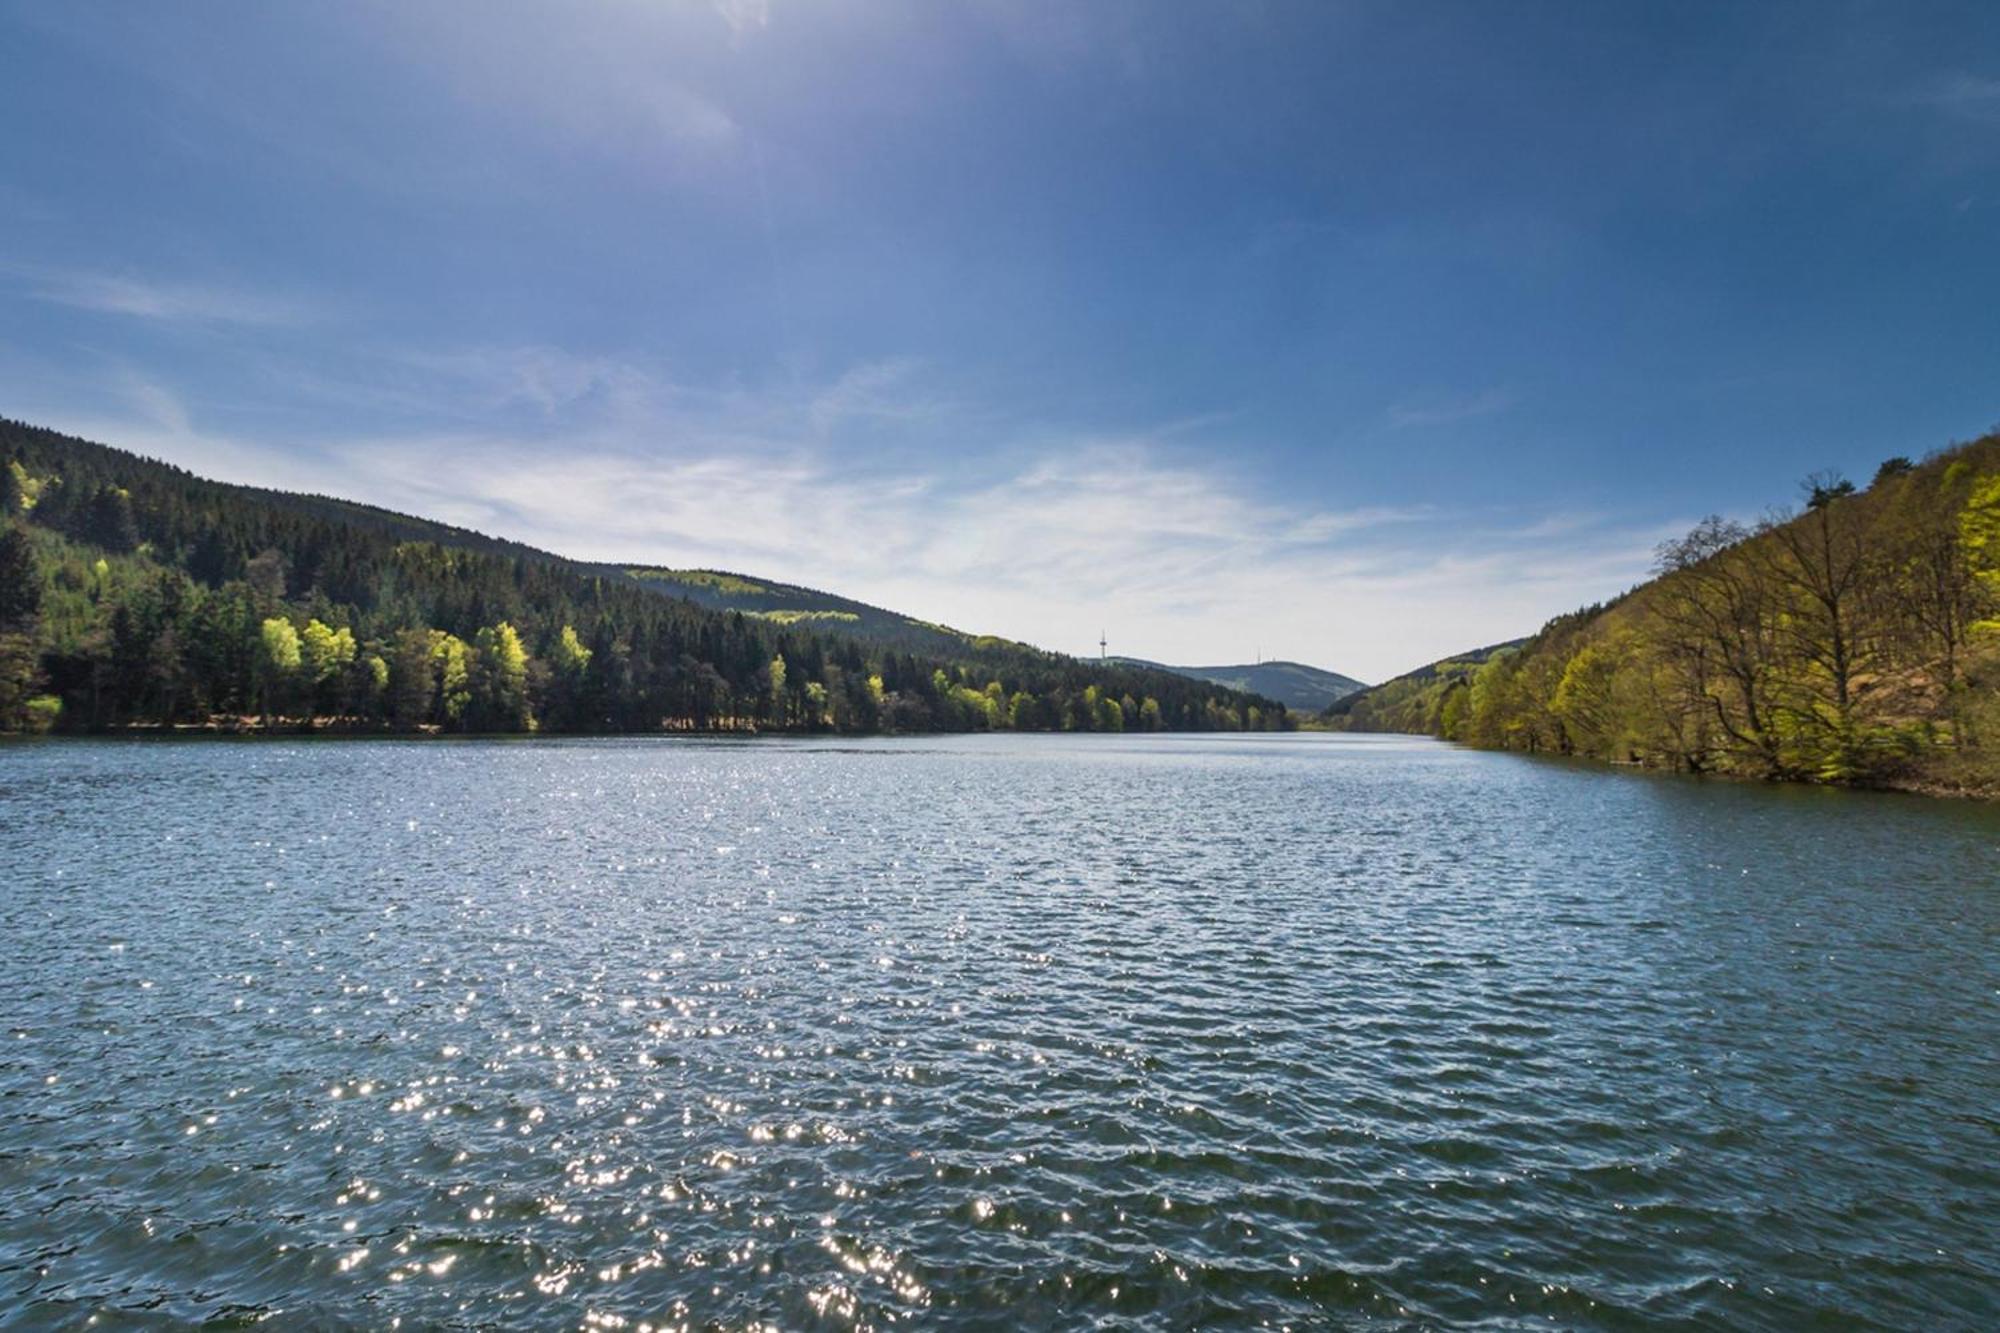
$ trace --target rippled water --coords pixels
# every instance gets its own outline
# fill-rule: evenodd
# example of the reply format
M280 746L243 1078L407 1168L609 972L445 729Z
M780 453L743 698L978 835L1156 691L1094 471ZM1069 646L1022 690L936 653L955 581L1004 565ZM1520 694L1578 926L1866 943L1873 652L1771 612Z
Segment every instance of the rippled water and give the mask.
M2000 811L1967 805L1616 775L1399 739L1307 737L956 738L881 742L51 743L0 748L0 1311L24 1327L252 1319L279 1311L286 1326L793 1327L1646 1326L1972 1328L2000 1324Z

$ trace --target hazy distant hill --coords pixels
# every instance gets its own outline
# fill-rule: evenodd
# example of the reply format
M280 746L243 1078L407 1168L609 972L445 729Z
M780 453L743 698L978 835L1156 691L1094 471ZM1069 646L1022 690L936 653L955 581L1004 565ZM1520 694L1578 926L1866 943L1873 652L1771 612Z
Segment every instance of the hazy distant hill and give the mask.
M1321 711L1339 700L1368 688L1364 683L1342 674L1291 661L1267 661L1262 663L1219 666L1176 666L1132 658L1113 658L1133 665L1161 670L1276 700L1295 710Z

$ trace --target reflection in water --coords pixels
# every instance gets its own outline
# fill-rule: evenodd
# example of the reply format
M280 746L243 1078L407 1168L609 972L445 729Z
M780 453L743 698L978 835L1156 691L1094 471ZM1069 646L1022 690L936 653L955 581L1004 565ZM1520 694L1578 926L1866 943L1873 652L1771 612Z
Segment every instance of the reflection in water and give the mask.
M55 743L0 749L0 1008L0 1308L28 1327L103 1315L173 1321L283 1314L289 1323L662 1327L1407 1323L1990 1326L2000 1282L1994 1001L2000 994L2000 815L1976 806L1620 776L1397 739L1307 737L958 738L852 743Z

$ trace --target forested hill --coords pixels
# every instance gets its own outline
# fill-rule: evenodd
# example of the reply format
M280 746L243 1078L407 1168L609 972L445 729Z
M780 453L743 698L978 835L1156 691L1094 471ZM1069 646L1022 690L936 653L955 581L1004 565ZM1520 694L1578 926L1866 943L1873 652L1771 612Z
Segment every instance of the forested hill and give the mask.
M1468 679L1480 666L1496 654L1520 647L1529 640L1518 639L1453 655L1381 683L1349 694L1323 708L1324 720L1345 730L1442 734L1442 724L1437 714L1448 694L1447 684Z
M1315 713L1368 687L1364 683L1344 675L1305 664L1279 660L1224 666L1173 666L1132 658L1113 659L1130 665L1166 671L1263 696L1284 703L1288 708Z
M176 467L20 423L0 420L0 730L191 726L478 731L647 731L693 729L819 731L1230 729L1286 726L1282 705L1161 672L1112 668L1003 641L956 636L915 647L838 632L839 621L746 615L662 594L657 582L375 507L203 480Z
M1610 604L1559 617L1528 640L1475 660L1442 663L1336 705L1329 720L1352 729L1419 731L1489 747L1586 756L1615 762L1776 779L1864 784L2000 795L2000 433L1913 462L1892 457L1864 490L1832 474L1808 479L1801 508L1748 526L1713 517L1659 550L1657 577Z
M1027 645L997 637L977 635L818 590L725 571L672 569L648 566L606 567L607 571L622 574L649 588L717 610L734 611L779 625L796 625L859 637L896 650L955 658L970 653L1035 651Z

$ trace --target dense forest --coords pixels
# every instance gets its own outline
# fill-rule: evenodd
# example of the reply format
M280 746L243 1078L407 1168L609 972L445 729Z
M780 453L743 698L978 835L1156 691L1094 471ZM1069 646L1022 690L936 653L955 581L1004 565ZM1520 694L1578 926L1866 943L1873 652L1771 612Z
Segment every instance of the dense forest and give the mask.
M2000 433L1916 462L1892 457L1864 490L1832 473L1807 479L1798 511L1775 511L1753 526L1712 517L1659 549L1656 578L1613 602L1559 617L1529 640L1434 665L1334 705L1326 720L1349 729L1422 732L1485 747L1585 756L1614 762L1767 778L2000 794Z
M1290 722L1282 705L1157 671L1109 667L993 639L945 639L961 651L923 654L837 632L838 622L776 619L699 606L660 583L370 506L207 481L163 463L16 422L0 421L0 731L184 728L516 732L1077 730L1081 731L1281 729Z
M777 624L835 631L842 637L860 639L894 651L941 658L956 658L971 652L1035 651L1026 645L994 636L981 636L897 613L824 591L721 571L601 566L655 590L718 611L734 611Z

